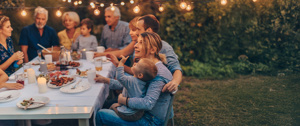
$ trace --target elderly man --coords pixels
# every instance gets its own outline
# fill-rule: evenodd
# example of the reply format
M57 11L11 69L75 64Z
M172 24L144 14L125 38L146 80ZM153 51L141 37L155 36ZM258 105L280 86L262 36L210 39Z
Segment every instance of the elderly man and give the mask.
M100 41L101 46L103 46L107 49L104 51L110 51L123 49L125 47L131 42L131 38L129 34L130 30L129 29L129 24L126 22L120 20L121 16L120 14L120 10L116 7L114 6L110 6L105 9L105 19L107 24L105 25L103 29L102 34Z
M39 7L36 8L34 13L35 23L31 25L27 26L22 29L20 37L19 44L21 47L22 52L23 50L24 56L24 62L27 62L31 60L37 56L37 50L43 49L36 44L39 44L45 47L46 48L48 48L52 46L58 46L59 44L58 38L55 30L52 28L46 25L48 18L48 12L46 9L39 6Z

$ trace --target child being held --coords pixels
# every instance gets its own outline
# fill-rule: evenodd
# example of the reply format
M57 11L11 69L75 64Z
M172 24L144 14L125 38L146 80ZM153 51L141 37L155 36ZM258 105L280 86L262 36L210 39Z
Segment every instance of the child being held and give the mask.
M88 18L86 18L82 20L80 25L80 29L81 35L77 37L77 38L73 44L72 45L72 50L79 50L86 49L87 51L92 50L92 51L96 50L96 49L98 45L97 40L95 36L90 34L91 31L93 26L93 22Z
M134 63L131 69L134 75L135 76L128 76L124 75L124 64L128 58L127 56L126 59L123 55L122 58L119 63L117 70L116 75L117 80L124 86L122 94L124 97L131 98L135 97L140 98L144 97L147 89L146 82L151 80L155 78L157 74L157 68L155 64L149 59L144 58L140 59L138 63ZM114 103L110 108L114 110L119 117L126 121L136 121L140 119L143 116L144 112L143 110L138 110L132 109L124 105L118 104L120 103Z

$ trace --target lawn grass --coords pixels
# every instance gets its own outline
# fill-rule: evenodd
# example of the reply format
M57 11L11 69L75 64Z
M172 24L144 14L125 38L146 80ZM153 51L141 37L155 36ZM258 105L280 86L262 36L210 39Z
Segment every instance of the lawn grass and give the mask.
M292 75L280 77L272 76L239 76L238 78L226 80L201 80L190 77L184 77L179 91L176 93L174 103L175 121L175 125L181 126L188 125L300 125L300 74L296 75Z

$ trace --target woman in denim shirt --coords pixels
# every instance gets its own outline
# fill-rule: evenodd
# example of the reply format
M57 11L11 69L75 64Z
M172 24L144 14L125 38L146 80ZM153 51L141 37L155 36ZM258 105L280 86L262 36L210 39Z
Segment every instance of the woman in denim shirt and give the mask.
M123 120L119 117L117 115L113 110L107 109L102 109L97 112L96 119L96 124L100 126L103 125L159 125L163 125L166 116L167 110L171 97L169 93L163 93L161 92L164 85L172 79L172 75L168 68L160 61L166 58L161 54L158 53L162 46L161 40L159 36L155 33L144 32L140 35L136 44L134 47L135 49L135 58L148 58L152 60L156 65L158 70L157 77L150 82L146 93L145 97L141 98L128 98L124 97L120 94L118 102L129 107L133 109L139 109L146 110L144 116L140 120L133 122L128 122ZM129 69L124 68L126 72L131 73Z
M15 68L13 65L13 64L16 60L18 65L19 65L23 63L23 53L19 51L15 53L14 52L13 43L11 38L10 37L13 30L9 19L7 16L0 16L0 56L1 54L0 61L0 69L4 70L8 75L10 75L15 72Z

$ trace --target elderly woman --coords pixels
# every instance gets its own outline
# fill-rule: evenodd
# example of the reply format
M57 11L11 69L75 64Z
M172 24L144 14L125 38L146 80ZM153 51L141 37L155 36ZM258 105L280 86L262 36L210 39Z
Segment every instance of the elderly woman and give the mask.
M67 49L71 49L72 43L74 43L76 39L80 34L80 28L76 28L80 23L80 19L77 13L76 12L68 11L70 12L65 12L62 17L62 22L66 29L59 32L58 34L60 45L62 45Z
M8 75L10 75L15 72L14 62L17 61L18 66L19 65L23 63L23 60L24 56L22 52L18 51L19 52L14 52L14 49L12 40L10 37L12 33L13 29L12 29L10 21L8 17L6 16L0 16L0 57L0 69L4 70Z

